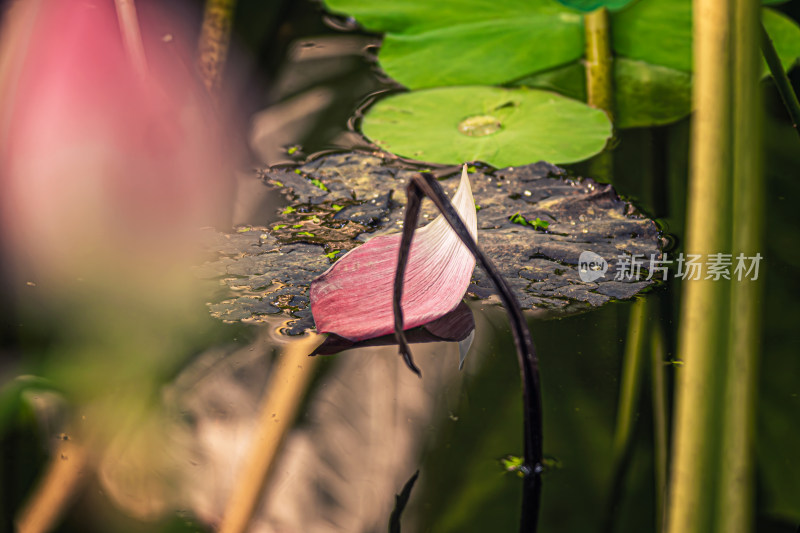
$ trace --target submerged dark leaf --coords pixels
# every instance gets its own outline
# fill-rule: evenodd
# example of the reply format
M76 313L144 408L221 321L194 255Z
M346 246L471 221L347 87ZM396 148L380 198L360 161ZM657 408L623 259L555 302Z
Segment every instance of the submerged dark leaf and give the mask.
M523 309L530 309L541 315L568 314L618 299L627 299L653 283L644 269L637 275L614 279L625 263L618 260L636 254L645 266L652 256L660 258L660 239L657 224L639 214L632 205L620 199L610 185L599 184L590 179L568 178L562 170L545 162L493 171L479 167L470 176L475 202L482 207L478 212L479 240L486 255L492 259L512 287ZM197 270L204 278L218 281L226 293L217 300L225 300L225 309L217 309L217 316L225 320L272 321L263 313L272 305L282 310L282 319L311 321L305 300L292 300L296 296L308 296L308 285L342 254L326 257L336 250L347 251L373 235L398 231L402 224L405 186L419 169L383 154L350 152L324 155L299 166L300 175L291 168L267 169L262 175L267 184L283 183L279 188L295 211L279 215L273 226L287 225L279 230L253 227L231 235L211 233L208 248L218 256ZM371 227L349 220L335 219L335 206L369 206L374 200L381 205L382 216ZM582 282L578 266L580 254L588 250L598 254L609 266L604 275L590 282ZM495 292L484 271L477 267L467 294L480 299L492 298ZM320 220L311 231L316 237L300 236L291 227L298 218L313 214ZM550 223L546 230L535 230L509 222L509 215L517 212L527 220L539 219ZM451 176L440 184L451 196L458 183L458 167L438 169L437 174ZM430 221L438 214L429 202L422 204L421 221ZM328 193L308 183L316 178L326 185ZM331 234L330 242L319 238L322 227ZM384 201L393 190L390 204ZM241 314L233 311L241 303ZM322 194L307 194L312 189Z

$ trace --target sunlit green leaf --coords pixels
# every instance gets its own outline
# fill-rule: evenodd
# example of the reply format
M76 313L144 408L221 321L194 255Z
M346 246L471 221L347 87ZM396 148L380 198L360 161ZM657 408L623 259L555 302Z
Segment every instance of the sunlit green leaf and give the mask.
M616 54L650 63L688 72L692 70L692 0L642 0L611 16L612 46Z
M320 180L316 179L311 179L311 183L318 188L324 191L328 190L324 183Z
M582 15L551 0L511 0L507 2L495 2L491 0L474 0L467 6L459 0L387 2L375 2L371 0L328 0L325 5L333 11L352 15L367 29L386 33L379 56L380 65L389 76L412 89L449 85L486 84L504 83L522 76L570 62L582 56L584 45Z
M692 70L692 23L691 0L641 0L612 16L612 46L618 55L688 72ZM788 69L800 56L800 27L788 17L769 8L763 8L762 13L763 22L775 45L784 68Z
M772 9L766 8L762 8L762 19L766 30L773 42L784 69L789 70L795 63L800 56L800 27L790 18ZM766 76L769 72L768 68L762 58L763 72Z
M507 89L474 86L433 89L395 95L380 101L369 110L362 124L363 133L372 141L388 151L413 159L456 164L464 161L481 160L498 167L518 165L540 160L556 163L565 163L583 160L601 151L611 133L611 125L605 113L551 92L523 89Z
M514 224L525 226L529 226L535 229L545 230L549 227L550 223L541 219L538 216L534 219L530 220L527 219L517 211L509 217L509 221Z

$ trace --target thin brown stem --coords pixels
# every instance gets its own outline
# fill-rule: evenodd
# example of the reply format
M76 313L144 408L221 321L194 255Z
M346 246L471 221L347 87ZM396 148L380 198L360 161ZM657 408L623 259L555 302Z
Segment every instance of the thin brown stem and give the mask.
M206 0L204 15L198 45L198 66L201 78L207 90L213 94L217 92L222 82L222 76L228 52L236 0Z
M237 477L237 483L229 499L219 533L243 533L251 520L278 450L296 415L297 409L311 379L318 358L307 357L321 338L311 333L308 337L288 344L276 363L261 404L259 417L250 448Z
M17 533L45 533L53 529L63 511L78 492L78 487L87 478L83 475L87 467L88 454L85 445L79 444L70 438L61 440L47 467L46 473L29 500L19 514L16 523Z

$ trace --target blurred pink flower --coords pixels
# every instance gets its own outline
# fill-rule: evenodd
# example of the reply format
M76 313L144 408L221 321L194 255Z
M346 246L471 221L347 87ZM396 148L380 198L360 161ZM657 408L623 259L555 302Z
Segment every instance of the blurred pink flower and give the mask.
M135 69L124 48L113 0L41 0L20 2L7 14L0 57L0 172L0 235L12 252L17 268L43 276L68 279L90 262L116 257L125 262L179 250L193 229L222 220L231 169L230 150L226 149L224 121L217 114L202 86L194 80L189 32L155 5L138 13L147 61L146 72Z
M361 341L394 332L393 299L393 284L398 257L401 233L375 237L344 255L324 273L312 282L310 293L311 309L319 333L334 333L352 341ZM467 290L475 264L474 257L441 215L428 225L416 231L413 238L405 277L402 304L405 328L409 329L436 320L456 308ZM477 241L477 215L465 165L460 183L452 202L472 235Z

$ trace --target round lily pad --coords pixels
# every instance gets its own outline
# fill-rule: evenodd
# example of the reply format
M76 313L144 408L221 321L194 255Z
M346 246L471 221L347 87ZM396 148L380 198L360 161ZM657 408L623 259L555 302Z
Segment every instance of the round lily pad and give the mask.
M604 112L552 92L528 89L508 89L478 86L431 89L393 95L379 101L369 109L362 123L362 131L371 141L387 151L412 159L447 164L457 164L464 161L484 161L496 167L514 166L540 160L561 164L584 160L601 151L611 133L611 124Z
M619 198L610 184L599 184L590 179L568 178L560 168L544 163L494 170L485 167L469 174L478 213L478 243L506 279L523 308L547 316L568 314L604 304L613 299L628 299L655 282L644 269L631 276L617 276L627 256L646 261L661 258L659 230L654 222L639 214L633 206ZM209 304L212 315L226 321L266 322L290 320L284 333L299 333L313 326L308 295L310 282L321 274L347 250L378 234L399 231L404 216L405 188L410 178L420 169L381 153L348 152L321 156L296 167L274 167L263 172L263 181L284 195L292 208L281 210L276 223L268 228L244 227L232 234L210 233L208 246L215 258L197 269L199 276L219 283L225 294ZM476 267L467 297L490 300L497 292L484 271ZM451 197L459 181L459 166L436 171L449 177L440 182ZM421 224L433 220L438 214L431 202L424 201L421 213ZM601 271L581 271L581 255L606 266Z

